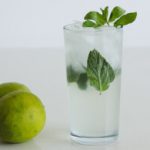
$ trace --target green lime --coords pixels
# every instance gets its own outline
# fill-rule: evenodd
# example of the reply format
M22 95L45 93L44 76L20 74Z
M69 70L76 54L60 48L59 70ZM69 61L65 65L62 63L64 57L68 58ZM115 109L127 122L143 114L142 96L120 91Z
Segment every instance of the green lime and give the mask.
M23 84L15 82L7 82L9 83L4 83L0 84L0 98L5 95L9 93L14 91L21 90L29 92L31 91L27 88L29 87L27 87Z
M43 105L39 98L33 94L29 92L21 91L16 91L2 97L0 103L0 138L5 142L14 143L18 143L26 141L33 138L34 137L42 130L45 124L46 116L45 110Z

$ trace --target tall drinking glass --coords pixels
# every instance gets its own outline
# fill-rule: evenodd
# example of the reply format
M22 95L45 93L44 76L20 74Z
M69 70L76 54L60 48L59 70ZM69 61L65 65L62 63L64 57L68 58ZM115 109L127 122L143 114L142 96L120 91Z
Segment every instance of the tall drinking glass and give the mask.
M69 102L70 130L71 138L75 141L84 144L92 144L115 140L118 135L119 113L120 91L121 63L122 47L123 29L110 26L106 27L92 28L86 28L81 25L75 24L72 24L64 26L64 35L66 51L66 64L67 76L69 95ZM88 64L87 60L90 52L95 50L101 54L112 68L114 72L115 76L113 80L104 92L100 92L93 86L89 80L86 72Z

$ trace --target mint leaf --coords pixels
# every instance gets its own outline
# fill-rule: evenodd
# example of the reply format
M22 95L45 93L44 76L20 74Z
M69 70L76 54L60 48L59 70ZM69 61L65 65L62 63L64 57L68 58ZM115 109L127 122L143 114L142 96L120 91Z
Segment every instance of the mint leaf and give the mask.
M93 50L92 52L91 50L88 56L87 65L87 75L91 85L92 86L94 87L101 92L104 91L109 88L110 83L114 80L115 76L114 70L113 70L111 66L105 59L97 50Z
M68 66L67 69L67 81L70 82L76 82L79 78L80 73L76 72L72 67L73 66Z
M79 88L82 89L86 89L87 87L87 80L88 82L87 74L85 73L81 73L76 71L71 67L73 66L68 66L67 69L67 81L70 83L76 82Z
M107 21L108 19L108 6L107 6L103 9L101 8L103 18L105 19L105 22L109 22Z
M85 16L84 19L85 20L82 24L83 27L91 27L95 28L97 27L104 26L106 24L109 26L111 22L114 27L122 26L120 27L123 27L125 25L132 23L134 21L135 21L137 14L136 12L132 12L127 14L125 14L125 10L122 8L118 6L114 7L112 11L111 10L110 18L109 15L109 8L107 5L104 9L100 8L101 12L93 11L88 12Z
M87 79L88 81L87 74L85 73L81 73L77 82L79 88L82 89L86 89L87 87Z
M111 13L109 20L109 22L113 22L114 21L118 18L122 16L125 12L125 10L118 6L114 7Z
M96 27L101 26L105 24L105 20L102 15L98 12L94 11L90 11L92 12L87 13L84 18L84 19L89 21L89 20L94 22L96 25ZM84 22L84 25L83 23L84 27L86 27Z
M83 27L96 27L96 23L93 22L89 20L83 22Z
M114 24L115 27L121 26L122 27L123 26L131 23L134 22L137 16L137 12L131 12L133 13L129 13L123 16L117 20Z

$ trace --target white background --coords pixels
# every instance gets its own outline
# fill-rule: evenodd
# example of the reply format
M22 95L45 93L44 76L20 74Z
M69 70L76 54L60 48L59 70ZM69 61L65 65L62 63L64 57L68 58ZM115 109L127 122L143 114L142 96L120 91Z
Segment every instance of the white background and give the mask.
M150 149L149 134L150 136L150 63L150 28L149 30L150 24L150 2L146 0L133 1L129 0L124 1L120 0L115 1L101 0L0 0L0 83L5 82L15 81L23 83L30 87L31 90L40 97L45 106L47 114L47 121L44 130L36 137L28 142L21 144L8 144L0 143L0 149L3 150L56 150L133 150L146 150ZM129 48L124 48L123 57L121 104L120 127L120 132L119 141L113 144L93 146L85 146L77 144L71 142L69 136L69 124L68 115L66 82L65 81L65 62L63 44L63 32L62 28L64 24L68 24L74 20L81 20L87 11L94 10L107 5L112 7L119 5L129 11L138 11L138 17L135 23L129 26L125 27L124 38L124 46ZM52 47L60 47L59 49Z
M145 47L150 46L150 28L150 11L149 6L150 8L150 2L147 0L116 0L118 1L110 0L0 0L0 47L6 48L9 47L63 47L63 25L70 23L74 20L82 20L84 16L88 11L93 10L99 10L99 8L107 5L111 8L117 5L121 6L127 10L128 12L133 11L138 11L138 16L137 21L133 24L125 28L124 43L125 47L138 47L136 46Z

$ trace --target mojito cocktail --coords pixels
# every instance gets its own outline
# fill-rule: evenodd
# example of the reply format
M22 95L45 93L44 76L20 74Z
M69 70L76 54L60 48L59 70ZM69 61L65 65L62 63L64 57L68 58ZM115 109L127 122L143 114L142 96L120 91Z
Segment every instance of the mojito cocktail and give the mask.
M119 118L120 89L121 73L121 64L123 31L123 27L107 26L103 26L91 28L92 27L85 27L85 25L89 25L89 22L82 23L75 23L68 25L64 26L64 35L66 50L66 62L67 78L69 94L69 101L70 123L70 127L71 135L72 139L78 142L86 144L93 144L98 142L109 141L115 140L118 134Z

